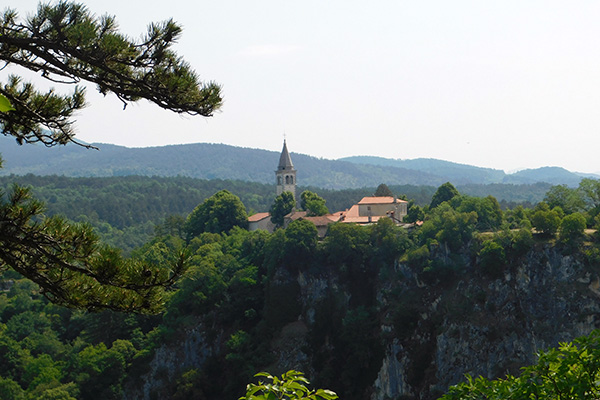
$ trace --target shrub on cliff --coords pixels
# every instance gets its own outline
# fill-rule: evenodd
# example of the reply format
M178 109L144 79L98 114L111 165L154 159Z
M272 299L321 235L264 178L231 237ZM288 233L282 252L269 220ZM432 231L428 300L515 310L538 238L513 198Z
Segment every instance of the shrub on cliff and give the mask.
M586 226L586 220L584 216L580 213L574 213L564 217L561 223L559 231L560 239L564 243L572 245L578 243L580 239L582 239L584 235Z
M485 241L482 248L479 253L481 271L486 275L492 278L496 279L502 276L503 269L506 264L506 257L504 249L501 245L493 241Z
M531 223L536 230L543 235L551 237L554 236L560 227L562 210L557 207L550 209L548 205L542 202L537 205L531 218Z
M483 377L475 378L467 375L467 381L452 387L440 400L486 399L491 400L542 399L597 399L600 395L600 387L598 383L600 379L600 331L595 330L588 336L576 339L571 343L561 343L558 349L552 349L540 353L537 364L523 368L522 374L517 377L509 375L502 379L490 380Z

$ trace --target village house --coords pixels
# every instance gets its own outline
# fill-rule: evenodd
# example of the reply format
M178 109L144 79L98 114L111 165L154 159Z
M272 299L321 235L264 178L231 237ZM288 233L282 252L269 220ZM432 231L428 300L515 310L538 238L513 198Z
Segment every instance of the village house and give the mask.
M294 210L289 214L285 216L284 221L284 229L292 222L296 220L306 220L312 222L316 227L318 232L318 236L321 238L325 237L329 224L334 222L338 222L340 217L336 214L329 214L321 216L307 216L307 211L298 211Z
M375 223L381 218L390 218L396 223L401 223L403 218L407 213L408 202L391 196L384 196L380 197L365 197L345 212L340 213L340 218L341 222L364 224Z
M272 223L270 213L266 212L257 213L252 215L248 217L248 230L251 231L257 230L259 229L268 231L273 232L275 228L275 224Z

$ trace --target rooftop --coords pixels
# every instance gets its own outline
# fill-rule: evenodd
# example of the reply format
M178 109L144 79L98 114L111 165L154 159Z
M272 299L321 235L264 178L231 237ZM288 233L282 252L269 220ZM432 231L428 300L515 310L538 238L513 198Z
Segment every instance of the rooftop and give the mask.
M377 221L384 216L359 216L359 209L358 205L353 205L351 208L344 212L335 214L341 214L341 221L348 223L353 223L364 224L372 222L373 223ZM368 204L374 204L372 203L365 203Z
M316 226L325 226L329 225L329 224L337 221L338 220L332 218L330 213L330 215L318 216L311 216L313 217L306 216L301 219L306 220L311 222Z
M292 170L294 169L290 155L287 148L286 142L284 139L284 143L282 151L280 157L278 168L278 170Z
M383 196L379 197L365 197L361 200L360 200L358 204L384 204L403 203L407 203L407 201L395 198L396 197L388 196Z
M251 222L255 222L260 221L270 216L271 215L267 212L261 212L252 215L248 217L248 221Z

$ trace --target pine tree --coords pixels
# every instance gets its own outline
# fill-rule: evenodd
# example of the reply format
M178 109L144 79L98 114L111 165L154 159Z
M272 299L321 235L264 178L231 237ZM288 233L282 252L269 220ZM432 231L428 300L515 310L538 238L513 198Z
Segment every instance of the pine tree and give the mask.
M10 75L7 82L0 86L0 127L2 134L14 137L19 144L40 142L49 147L73 143L88 147L74 139L72 115L85 106L84 89L77 85L81 81L95 83L101 94L113 93L126 105L144 98L165 109L190 115L211 116L222 104L219 84L200 82L196 73L170 48L181 35L181 27L171 20L158 24L151 24L141 42L135 42L119 32L113 16L95 17L83 4L61 1L53 5L40 3L36 14L21 21L16 11L9 9L0 14L0 59L7 65L18 66L41 74L45 78L56 83L76 85L70 95L59 95L52 89L44 94L16 75ZM161 309L165 288L172 284L185 270L186 253L174 254L160 266L145 261L122 258L118 251L101 245L89 226L70 223L60 218L43 218L43 204L31 198L28 190L15 186L9 197L0 202L0 270L11 268L37 283L46 297L58 304L91 310L108 309L122 311L157 312Z
M16 11L8 9L0 16L0 59L7 65L14 65L40 73L43 78L62 84L76 84L82 81L95 83L101 94L113 93L126 105L137 100L146 99L167 110L193 115L210 116L222 105L220 86L212 82L200 83L197 75L184 60L170 49L181 35L181 27L171 20L158 24L151 24L141 42L135 42L119 32L115 18L111 16L95 17L83 4L61 1L54 5L40 4L36 15L21 21ZM11 75L6 83L0 87L0 94L10 103L11 111L0 113L0 126L4 135L14 136L19 143L41 142L48 146L75 142L72 120L73 113L85 106L84 89L77 85L71 95L61 95L52 90L42 94L30 83L24 83L19 75Z

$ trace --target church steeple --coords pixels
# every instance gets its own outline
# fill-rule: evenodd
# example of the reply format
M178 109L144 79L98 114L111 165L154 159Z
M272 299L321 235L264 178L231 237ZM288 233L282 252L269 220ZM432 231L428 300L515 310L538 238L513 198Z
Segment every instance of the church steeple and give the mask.
M281 154L280 157L278 168L278 170L288 170L292 169L293 171L293 164L287 148L286 142L285 138L284 140L283 149Z
M291 158L287 148L286 140L284 140L283 148L280 157L279 164L276 171L277 189L277 195L279 195L285 191L291 192L296 199L296 171L293 166Z

